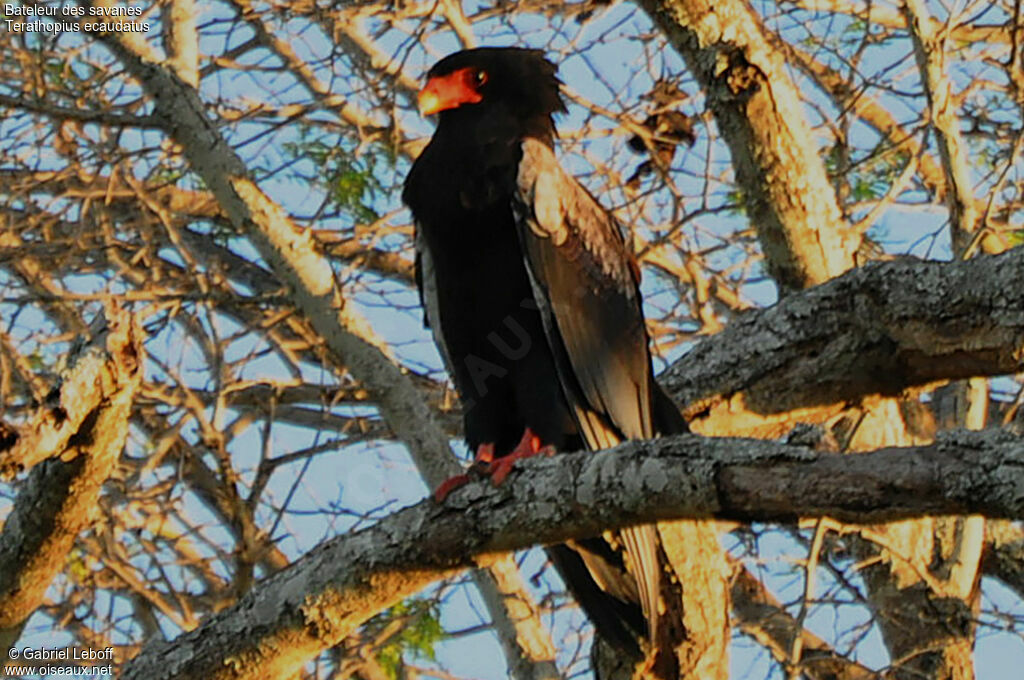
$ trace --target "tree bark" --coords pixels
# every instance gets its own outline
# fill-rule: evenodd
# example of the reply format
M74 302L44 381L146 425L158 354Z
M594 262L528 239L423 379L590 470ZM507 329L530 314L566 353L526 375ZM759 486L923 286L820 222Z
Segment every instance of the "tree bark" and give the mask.
M896 396L915 388L923 389L945 380L976 376L1013 374L1024 369L1024 249L1018 248L997 256L981 256L966 262L939 263L908 258L868 265L812 289L791 295L769 308L745 313L722 332L698 344L658 377L683 407L696 430L710 429L729 434L780 436L796 422L820 422L840 412L846 405L873 396Z
M758 440L696 437L692 435L626 443L609 451L563 455L521 462L503 486L494 489L486 479L456 490L442 506L428 500L394 514L368 529L327 541L291 566L255 586L239 603L172 642L152 644L123 668L121 678L265 678L290 673L325 649L338 643L371 615L438 579L511 550L600 534L604 530L659 520L720 518L744 521L786 521L801 517L830 516L845 522L876 523L939 514L981 513L989 517L1024 518L1024 440L997 432L957 432L932 445L846 456Z
M39 407L37 416L22 430L4 426L0 444L0 452L17 454L7 459L16 463L27 462L24 454L36 442L39 454L27 457L34 463L44 453L46 458L33 467L20 491L0 534L0 638L13 644L29 616L39 607L54 577L65 568L74 539L91 525L96 513L100 491L116 465L125 442L132 403L142 379L142 332L128 312L112 307L108 310L107 325L75 359L53 399ZM10 645L3 646L5 660ZM82 416L70 417L69 412Z

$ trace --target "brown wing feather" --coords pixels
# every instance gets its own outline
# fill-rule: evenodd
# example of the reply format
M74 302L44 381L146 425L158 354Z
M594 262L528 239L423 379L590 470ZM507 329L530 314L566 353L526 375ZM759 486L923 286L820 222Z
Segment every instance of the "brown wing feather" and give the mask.
M549 146L528 138L522 145L523 155L519 167L515 205L524 256L565 392L587 447L593 450L609 448L628 438L649 438L655 435L651 406L651 370L637 277L616 222L576 180L563 171ZM637 583L640 601L652 635L658 630L660 572L657 531L652 525L622 530L621 535Z
M576 405L597 412L621 438L650 438L655 434L651 418L651 376L646 334L636 277L616 222L576 180L563 171L549 146L528 138L523 144L523 157L519 167L516 207L524 255L537 300L551 325L549 333L552 344L563 346L567 370L578 384L565 386L570 398L576 396L583 402Z

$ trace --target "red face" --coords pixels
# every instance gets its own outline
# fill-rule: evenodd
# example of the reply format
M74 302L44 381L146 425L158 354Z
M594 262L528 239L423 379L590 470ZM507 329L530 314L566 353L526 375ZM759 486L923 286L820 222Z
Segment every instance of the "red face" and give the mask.
M479 89L488 81L488 73L476 67L468 67L457 70L445 75L430 78L418 96L418 103L421 115L428 116L445 110L457 108L462 105L479 103L484 98Z

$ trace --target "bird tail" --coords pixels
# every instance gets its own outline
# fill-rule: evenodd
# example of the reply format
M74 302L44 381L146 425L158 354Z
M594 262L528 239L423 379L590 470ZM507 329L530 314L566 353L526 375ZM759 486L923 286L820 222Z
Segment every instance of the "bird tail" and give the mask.
M659 558L659 538L655 525L644 525L621 530L620 536L630 563L629 567L637 583L638 597L648 626L648 638L653 648L659 636L659 603L661 587L661 562ZM613 428L609 427L600 415L587 409L577 408L577 417L582 435L589 449L594 450L601 450L613 447L621 442L622 438Z
M639 599L648 627L649 639L653 645L656 641L659 629L659 606L661 570L659 556L659 541L656 525L642 525L621 530L620 535L637 581Z

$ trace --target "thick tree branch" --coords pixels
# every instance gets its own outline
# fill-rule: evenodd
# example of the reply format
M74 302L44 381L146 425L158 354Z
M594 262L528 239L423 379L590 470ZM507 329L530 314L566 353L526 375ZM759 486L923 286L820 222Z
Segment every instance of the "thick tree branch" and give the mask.
M901 9L905 17L929 107L929 112L944 172L946 189L945 196L950 215L951 240L956 257L964 257L968 252L979 218L975 199L967 148L960 132L961 122L957 114L957 107L947 62L952 60L951 52L947 50L946 30L934 21L925 3L920 0L904 0ZM1002 244L992 243L987 252L1000 252L1006 248Z
M737 418L738 412L748 411L747 432L770 433L773 420L791 423L792 419L817 420L872 395L895 396L908 389L943 380L1017 373L1024 368L1024 248L1002 254L953 263L926 262L908 258L858 269L818 287L793 294L772 307L743 315L720 333L702 342L668 369L660 378L693 419ZM735 423L725 432L737 432Z
M203 179L236 230L248 236L276 276L291 289L291 297L323 339L329 354L337 366L344 366L374 393L384 419L407 448L431 487L459 470L445 437L432 412L402 371L384 352L358 311L345 300L336 284L333 271L309 235L299 229L281 207L270 199L250 177L244 163L209 119L197 94L174 75L124 41L124 36L106 34L100 37L153 99L154 115L162 121L170 137L179 144L192 169Z
M9 476L31 469L44 460L66 455L69 450L76 450L89 435L101 410L109 407L110 402L125 397L129 406L141 380L141 347L137 330L133 330L131 320L127 312L119 311L106 321L114 328L113 332L104 331L98 344L83 352L63 375L60 388L47 398L27 424L14 428L4 425L5 434L0 435L0 475Z
M691 435L625 444L606 452L571 454L527 461L497 490L485 482L475 482L455 492L442 507L428 500L391 516L371 528L325 542L294 565L256 586L237 606L210 619L203 626L171 643L152 645L123 669L122 678L244 678L285 677L324 649L340 641L373 613L462 568L511 550L598 534L607 529L664 519L716 517L746 521L791 521L802 516L830 516L845 522L872 523L938 514L981 513L991 517L1024 518L1024 440L999 431L954 433L933 445L842 456L762 440L701 438Z
M142 379L142 348L139 328L128 313L118 309L108 314L108 328L87 348L65 378L57 396L58 403L40 406L41 415L17 438L11 450L24 452L24 442L37 441L47 457L29 473L0 534L0 640L13 644L24 621L36 610L55 575L64 568L74 539L92 523L102 485L113 471L124 445L133 397ZM0 449L8 448L15 439L5 425ZM67 412L73 405L84 413L72 419ZM55 426L54 419L61 419L71 430ZM2 646L6 657L7 643Z

